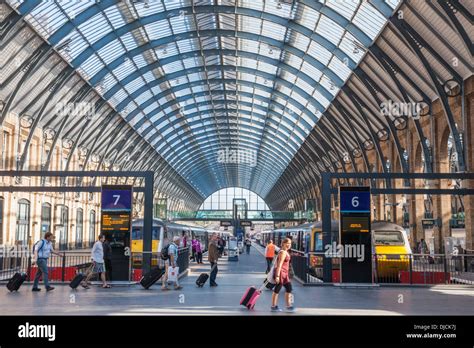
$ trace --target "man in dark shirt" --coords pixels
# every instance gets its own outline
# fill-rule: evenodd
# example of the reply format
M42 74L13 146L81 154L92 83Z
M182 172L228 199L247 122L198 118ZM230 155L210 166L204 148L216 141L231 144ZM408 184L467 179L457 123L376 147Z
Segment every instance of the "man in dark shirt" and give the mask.
M106 280L111 281L112 279L112 248L108 239L107 238L103 244L104 260L106 275Z
M218 270L217 265L219 254L217 242L217 235L218 234L214 233L211 236L211 240L208 247L208 259L211 265L210 281L210 285L211 287L215 287L218 285L215 281L217 274Z

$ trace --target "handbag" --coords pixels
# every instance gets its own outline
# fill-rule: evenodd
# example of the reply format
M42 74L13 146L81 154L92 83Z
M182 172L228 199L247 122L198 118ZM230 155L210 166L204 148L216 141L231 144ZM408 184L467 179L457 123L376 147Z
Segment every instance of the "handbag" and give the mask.
M271 268L270 269L267 275L266 280L269 284L274 284L276 285L275 277L274 276L276 263L278 259L278 255L276 256L275 256L272 262Z
M175 266L177 267L169 267L168 272L168 277L167 281L170 282L177 282L178 280L179 270L179 266Z

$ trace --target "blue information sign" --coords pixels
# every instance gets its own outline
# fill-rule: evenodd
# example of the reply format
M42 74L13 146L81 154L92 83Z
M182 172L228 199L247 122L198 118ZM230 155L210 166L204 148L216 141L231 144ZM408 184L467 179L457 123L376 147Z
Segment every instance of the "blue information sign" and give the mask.
M370 191L352 191L340 190L340 212L350 212L357 213L370 212Z
M102 186L101 207L103 211L132 211L132 187L130 186L126 187L122 186Z

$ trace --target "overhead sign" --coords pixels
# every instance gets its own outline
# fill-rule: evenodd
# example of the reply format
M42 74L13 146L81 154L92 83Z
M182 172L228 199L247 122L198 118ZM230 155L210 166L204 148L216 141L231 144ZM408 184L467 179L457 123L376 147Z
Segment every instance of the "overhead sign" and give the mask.
M223 220L225 221L220 221L220 226L223 227L228 227L232 226L232 221L230 220Z
M241 226L244 227L250 227L252 226L252 222L248 220L241 220L240 223Z
M349 186L347 187L339 187L340 199L340 209L341 213L365 213L370 212L370 187L357 187Z
M132 186L102 186L101 199L101 209L104 211L132 211Z

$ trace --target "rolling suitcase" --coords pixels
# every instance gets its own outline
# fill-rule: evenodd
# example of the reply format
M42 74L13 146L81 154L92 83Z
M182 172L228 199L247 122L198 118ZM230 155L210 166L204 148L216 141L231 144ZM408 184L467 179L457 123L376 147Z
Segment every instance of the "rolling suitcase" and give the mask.
M209 278L210 277L209 274L205 273L201 273L197 279L196 281L196 285L199 287L203 287ZM211 273L217 265L217 264L211 269Z
M248 288L244 294L240 302L240 305L242 305L248 308L249 310L254 308L255 305L262 292L262 291L265 287L269 288L268 287L269 282L265 279L263 284L258 290L257 288L252 286L253 287Z
M257 301L261 294L261 290L258 289L252 286L253 287L248 288L244 294L240 302L240 305L242 305L248 308L249 310L254 308L256 301Z
M148 289L162 277L165 272L165 269L159 268L155 268L140 278L140 284L146 289Z
M76 289L81 283L85 278L85 275L81 273L78 273L72 280L69 285L72 289Z
M69 284L69 285L72 289L76 289L92 270L93 268L93 263L84 263L86 264L81 264L76 266L78 271L79 270L85 270L84 274L83 272L78 272L74 278L73 278Z
M209 278L209 275L207 273L203 273L201 274L200 274L196 281L196 285L199 287L203 287L205 283L206 283Z
M15 273L13 277L11 278L7 284L7 287L10 292L17 291L19 291L18 290L26 279L27 278L27 274L25 273Z

